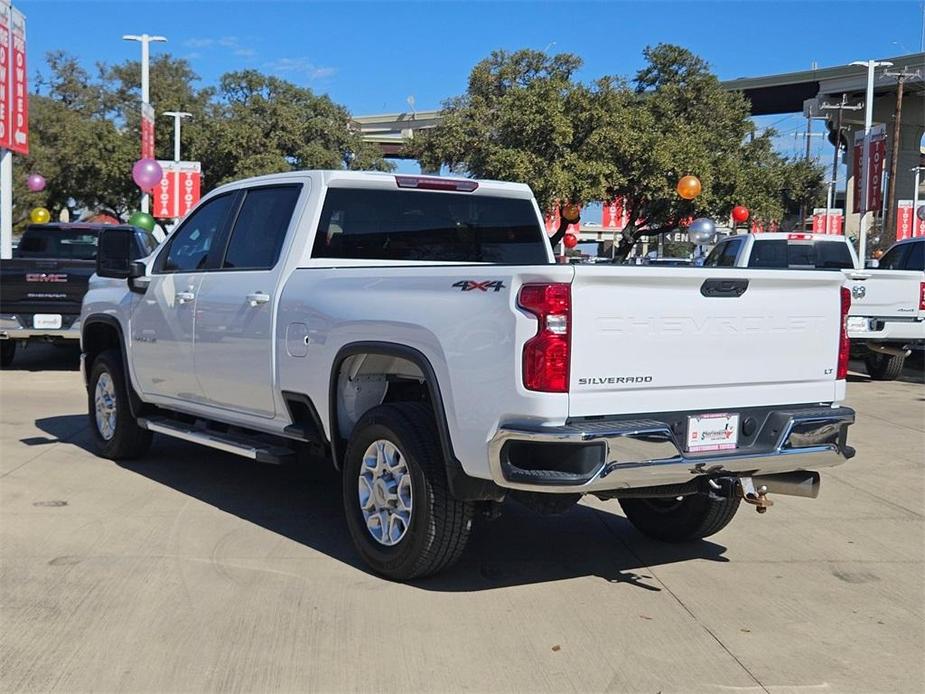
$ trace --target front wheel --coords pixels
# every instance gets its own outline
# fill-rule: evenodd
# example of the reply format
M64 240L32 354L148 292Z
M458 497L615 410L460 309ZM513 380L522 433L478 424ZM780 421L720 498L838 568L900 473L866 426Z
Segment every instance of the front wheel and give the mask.
M91 368L88 389L88 407L90 424L98 452L103 457L116 460L137 458L144 454L150 445L152 437L151 431L139 427L130 409L126 378L119 353L115 350L107 350L96 357Z
M722 498L709 496L705 494L696 494L691 496L662 498L632 498L620 499L620 503L629 521L643 534L665 542L683 542L701 539L719 532L731 521L739 507L740 497Z
M891 355L875 353L869 355L865 358L865 362L868 373L873 380L895 380L901 375L906 357L902 354L898 355Z
M355 427L348 444L343 465L343 496L349 532L360 555L375 572L395 580L406 580L433 574L453 564L462 554L470 532L473 515L473 504L453 498L448 488L445 465L431 409L419 403L397 403L375 407L363 416Z

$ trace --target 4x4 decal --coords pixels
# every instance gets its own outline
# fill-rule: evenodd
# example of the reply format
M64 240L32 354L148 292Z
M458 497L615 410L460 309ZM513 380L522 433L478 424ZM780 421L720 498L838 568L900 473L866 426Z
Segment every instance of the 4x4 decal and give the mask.
M502 281L485 281L463 280L453 284L451 287L458 288L463 292L476 290L486 292L488 292L491 288L495 293L506 287L505 286Z

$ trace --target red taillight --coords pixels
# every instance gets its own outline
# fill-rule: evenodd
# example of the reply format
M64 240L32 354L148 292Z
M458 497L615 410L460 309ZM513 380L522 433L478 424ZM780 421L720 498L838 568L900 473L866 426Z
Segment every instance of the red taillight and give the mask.
M430 190L452 191L463 192L472 192L476 190L479 185L477 181L465 179L395 175L396 184L400 188L410 188Z
M570 284L558 283L545 284L527 284L522 286L518 299L519 306L534 315L538 321L537 334L526 342L523 351L523 386L529 390L545 392L567 392L569 384L571 309Z
M796 233L792 233L787 236L788 240L803 240L812 239L812 235L810 234Z
M925 311L925 281L920 284L920 296L919 311Z
M847 325L848 315L851 303L851 295L850 290L845 287L841 287L841 306L840 329L839 346L837 370L837 380L846 379L847 375L850 346L847 330Z

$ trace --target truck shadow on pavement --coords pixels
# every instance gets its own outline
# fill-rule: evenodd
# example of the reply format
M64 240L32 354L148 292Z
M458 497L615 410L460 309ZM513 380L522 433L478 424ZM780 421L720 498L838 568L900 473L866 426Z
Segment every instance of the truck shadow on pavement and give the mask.
M663 589L653 570L659 566L696 559L727 562L724 546L707 541L672 546L645 539L618 513L619 505L613 500L606 510L582 504L559 516L544 516L512 502L505 503L502 516L495 520L477 519L464 556L457 565L436 576L411 582L418 589L442 592L477 591L595 576L616 584L624 584L655 592ZM232 455L157 436L147 457L136 461L106 462L168 487L322 553L369 574L353 547L344 521L339 477L328 461L314 460L311 466L275 466L256 464ZM58 440L93 452L86 414L41 418L35 425Z

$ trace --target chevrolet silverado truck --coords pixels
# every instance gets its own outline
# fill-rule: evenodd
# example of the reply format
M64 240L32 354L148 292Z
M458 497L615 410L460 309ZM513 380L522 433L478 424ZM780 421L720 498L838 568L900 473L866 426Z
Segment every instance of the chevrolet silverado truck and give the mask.
M844 286L850 291L852 300L847 327L853 355L864 359L868 373L874 380L894 380L901 374L905 360L913 347L925 344L925 263L923 259L924 239L911 239L896 244L888 250L876 269L862 268L852 245L845 236L804 233L763 233L729 236L716 245L704 263L707 268L726 267L833 270L844 274Z
M96 250L99 231L105 225L78 223L28 225L11 259L0 261L0 365L7 367L12 363L18 344L25 346L31 341L78 344L80 339L79 316L83 296L87 289L89 279L96 269ZM135 236L134 256L139 258L151 253L157 245L153 237L140 228L124 227Z
M324 458L298 455L301 450L325 451L342 476L342 500L350 535L360 555L376 573L398 580L433 574L458 560L477 514L496 515L507 496L546 512L564 511L586 494L618 500L630 521L644 534L665 542L692 541L717 532L730 522L743 500L764 512L776 493L816 497L820 469L840 464L855 454L845 438L855 413L843 405L848 353L845 325L850 298L837 273L555 264L538 206L527 186L515 183L344 171L312 171L271 175L225 185L205 196L151 257L132 262L127 235L116 228L101 233L97 269L81 312L82 353L91 428L99 455L114 459L141 457L157 433L268 463Z

